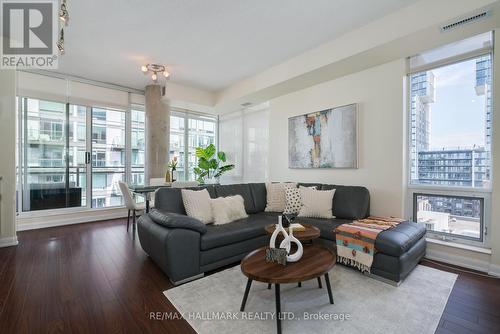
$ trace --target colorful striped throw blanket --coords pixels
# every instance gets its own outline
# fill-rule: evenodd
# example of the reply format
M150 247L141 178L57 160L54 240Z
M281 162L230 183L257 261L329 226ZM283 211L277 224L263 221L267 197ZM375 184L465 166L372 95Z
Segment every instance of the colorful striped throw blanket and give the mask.
M361 271L370 273L371 266L373 262L373 258L375 253L375 242L379 233L397 225L405 220L399 218L370 216L367 218L354 221L348 224L342 224L335 229L336 234L337 256L337 262L352 266L357 268Z

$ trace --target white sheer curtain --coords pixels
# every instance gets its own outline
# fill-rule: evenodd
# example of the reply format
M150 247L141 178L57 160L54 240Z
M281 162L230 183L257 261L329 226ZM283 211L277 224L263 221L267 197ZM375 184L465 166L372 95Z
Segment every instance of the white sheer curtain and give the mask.
M267 102L255 106L220 116L219 121L219 149L227 154L228 162L232 163L236 166L234 170L221 177L221 183L260 182L266 181L268 177L269 114L269 103Z

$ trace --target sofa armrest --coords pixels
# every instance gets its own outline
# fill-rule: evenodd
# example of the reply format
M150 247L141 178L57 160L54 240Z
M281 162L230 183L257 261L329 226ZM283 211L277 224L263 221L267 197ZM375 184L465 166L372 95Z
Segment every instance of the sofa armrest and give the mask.
M196 275L200 273L200 264L199 260L200 248L200 233L194 230L179 228L168 228L154 222L149 215L142 215L138 221L138 235L142 248L167 275L174 283Z
M174 213L167 212L163 212L159 210L152 210L148 214L152 221L165 227L172 228L177 228L193 230L199 232L200 234L204 234L208 231L206 225L197 219L185 215Z

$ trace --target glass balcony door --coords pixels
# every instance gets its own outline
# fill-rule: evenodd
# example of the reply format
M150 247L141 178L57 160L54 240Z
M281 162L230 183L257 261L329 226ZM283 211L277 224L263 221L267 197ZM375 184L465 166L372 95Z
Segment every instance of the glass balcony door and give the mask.
M111 207L123 205L123 198L116 182L125 180L126 153L125 132L125 121L126 115L125 111L105 108L98 108L92 107L92 137L91 141L92 181L92 200L91 207L96 208Z
M86 151L86 108L75 106L63 103L21 97L18 101L21 112L22 122L22 175L22 211L32 211L87 206L86 176L87 170L85 161Z

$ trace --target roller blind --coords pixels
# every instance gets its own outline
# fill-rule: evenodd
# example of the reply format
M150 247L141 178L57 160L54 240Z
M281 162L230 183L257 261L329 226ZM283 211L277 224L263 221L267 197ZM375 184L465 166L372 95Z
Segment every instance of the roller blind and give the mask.
M482 54L492 52L493 48L493 32L489 32L478 35L452 43L430 50L418 54L409 58L409 72L414 73L424 71L441 65L445 63L456 62L466 59L475 57Z
M135 104L144 105L144 95L136 93L130 93L124 90L109 88L82 82L33 73L18 71L17 95L51 101L81 105L112 108L126 110L130 104Z
M219 116L219 148L226 153L230 162L235 164L235 169L221 178L221 182L226 183L251 182L263 182L268 180L268 161L269 129L269 103L267 102L235 112Z

